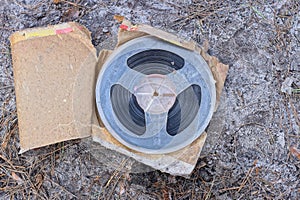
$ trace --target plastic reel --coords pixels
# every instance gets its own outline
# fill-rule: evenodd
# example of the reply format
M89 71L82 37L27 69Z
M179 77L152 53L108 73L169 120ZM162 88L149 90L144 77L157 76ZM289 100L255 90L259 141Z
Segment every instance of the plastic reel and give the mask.
M198 138L208 125L213 113L216 99L215 82L208 66L204 60L198 53L188 50L151 36L147 36L132 40L128 42L116 49L103 65L98 77L96 88L96 102L98 111L101 119L108 130L119 142L132 149L143 153L160 154L172 152L180 149L188 145Z

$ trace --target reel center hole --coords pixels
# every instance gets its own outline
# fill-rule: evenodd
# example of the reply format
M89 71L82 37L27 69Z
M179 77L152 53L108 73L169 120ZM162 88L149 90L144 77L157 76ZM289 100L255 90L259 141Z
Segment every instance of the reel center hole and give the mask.
M168 112L168 111L173 105L175 101L176 97L175 91L175 87L172 81L167 78L167 76L159 74L150 74L152 75L147 75L135 88L135 92L134 94L140 107L145 111L143 112L148 112L154 114L159 114Z
M155 90L153 94L154 98L155 97L159 96L159 93Z

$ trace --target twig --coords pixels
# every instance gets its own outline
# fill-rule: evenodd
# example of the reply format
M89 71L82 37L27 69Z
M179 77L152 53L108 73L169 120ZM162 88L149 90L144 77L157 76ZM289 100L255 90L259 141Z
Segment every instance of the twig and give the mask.
M121 163L118 169L115 170L113 174L108 181L105 186L105 188L107 188L112 180L113 180L114 177L118 175L118 174L124 166L126 162L127 162L129 158L125 159L121 162Z
M109 195L107 199L110 200L116 186L117 186L118 182L122 176L123 175L119 175L117 179L116 180L115 184L113 186Z
M14 170L16 170L15 166L6 158L4 156L0 155L0 158L10 165Z
M213 180L210 187L209 191L206 196L205 199L205 200L209 199L211 194L212 188L214 185L215 178L214 180L213 178Z
M18 123L14 123L17 121L17 118L15 118L12 123L14 124L12 125L13 127L12 129L8 131L8 133L4 135L3 140L1 146L3 149L6 149L9 141L12 136L15 132L17 127L18 127L17 124Z
M238 187L234 187L221 189L220 191L223 192L232 190L236 190L240 188L240 186Z
M254 166L250 169L249 169L247 174L239 188L237 192L241 192L239 191L244 187L246 183L249 179L251 173L252 173L256 166L257 160L254 161Z
M65 2L66 3L74 6L75 7L83 8L87 8L87 7L79 5L80 4L75 3L65 0L61 0L61 2Z
M289 148L290 152L296 157L300 160L300 151L295 147L293 146Z
M0 90L9 88L13 88L15 86L12 85L8 85L10 86L6 86L0 87Z
M118 169L116 169L112 176L110 178L105 187L107 188L114 177L117 176L124 167L127 162L130 159L128 158L126 159L124 159L121 163ZM112 188L110 193L107 199L110 199L116 186L117 186L118 182L122 176L121 174L120 176L118 176L115 183Z

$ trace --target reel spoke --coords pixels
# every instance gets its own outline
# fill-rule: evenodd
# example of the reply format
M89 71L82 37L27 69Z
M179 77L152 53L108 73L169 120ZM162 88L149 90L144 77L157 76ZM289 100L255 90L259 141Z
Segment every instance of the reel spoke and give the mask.
M141 73L136 71L129 68L124 72L124 73L120 79L119 79L118 83L121 85L133 94L135 94L137 89L137 87L136 86L140 84L146 77L147 76Z

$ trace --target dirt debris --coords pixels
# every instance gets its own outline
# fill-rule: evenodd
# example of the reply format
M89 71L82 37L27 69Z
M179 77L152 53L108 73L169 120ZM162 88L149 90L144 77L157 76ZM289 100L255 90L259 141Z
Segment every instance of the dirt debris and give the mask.
M44 0L5 0L0 3L0 142L0 199L23 199L27 198L38 199L200 199L300 199L300 171L299 150L300 146L299 117L300 106L299 102L300 74L300 4L298 0L270 1L216 1L196 0L172 1L168 0L152 1L120 0L116 1L76 0L50 1ZM137 173L122 165L118 165L124 170L110 167L92 155L88 145L79 140L61 143L38 149L19 155L18 129L11 58L8 37L14 31L32 27L44 26L72 20L81 23L92 32L93 44L96 46L117 33L119 22L113 19L115 15L123 16L136 23L145 23L174 33L184 38L192 38L201 44L206 40L210 42L209 53L216 56L230 68L224 91L224 113L220 116L225 122L221 128L221 134L214 138L215 142L208 142L190 178L175 177L156 171ZM281 92L282 85L288 77L294 80L290 87L294 90L290 94Z

